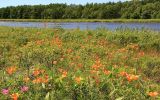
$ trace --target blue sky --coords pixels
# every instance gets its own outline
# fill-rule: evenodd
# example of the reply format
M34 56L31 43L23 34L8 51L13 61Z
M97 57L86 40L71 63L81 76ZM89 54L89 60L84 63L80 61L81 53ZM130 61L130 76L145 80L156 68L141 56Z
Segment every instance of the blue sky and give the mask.
M24 5L28 5L43 4L57 3L61 3L74 4L86 4L88 2L89 3L94 2L95 4L95 2L99 3L103 3L111 1L112 2L123 1L127 1L125 0L0 0L0 9L2 7L11 6Z

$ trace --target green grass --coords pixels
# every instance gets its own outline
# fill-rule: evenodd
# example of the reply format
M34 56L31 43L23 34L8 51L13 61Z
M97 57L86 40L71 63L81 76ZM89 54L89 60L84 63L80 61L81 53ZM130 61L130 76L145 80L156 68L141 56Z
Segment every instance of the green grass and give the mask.
M140 22L144 23L151 22L160 22L160 19L0 19L0 21L15 21L19 22L17 21L24 22Z
M11 94L18 93L19 94L19 100L156 100L160 99L159 95L152 97L147 94L150 92L156 92L160 93L160 32L158 32L147 30L138 30L120 29L113 32L112 31L101 28L94 30L81 30L77 29L67 30L59 28L58 29L36 28L22 28L4 27L0 27L0 89L9 89L9 93L5 95L1 93L0 98L2 100L7 100L11 98ZM24 86L29 88L25 91L20 90ZM27 82L26 78L30 79Z

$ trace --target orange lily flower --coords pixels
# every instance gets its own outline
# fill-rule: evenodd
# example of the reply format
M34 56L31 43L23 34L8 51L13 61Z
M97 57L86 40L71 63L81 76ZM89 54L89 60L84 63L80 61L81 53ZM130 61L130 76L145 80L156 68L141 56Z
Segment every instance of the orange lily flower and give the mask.
M46 75L42 80L43 83L47 83L49 81L48 77L50 76Z
M38 76L41 72L40 70L34 70L33 73L34 76Z
M29 77L25 77L23 80L26 82L27 82L31 79Z
M97 74L99 72L95 70L91 70L90 73L91 74Z
M9 75L13 74L16 70L16 67L14 66L7 68L6 71Z
M137 54L141 57L144 56L145 53L142 51L141 51Z
M15 93L11 95L11 98L14 100L18 100L19 94L17 93Z
M79 83L83 80L82 79L81 77L76 77L75 79L76 83L81 84Z
M126 77L129 82L134 80L138 80L139 76L135 75L130 75L126 76Z
M128 73L123 71L124 72L120 72L120 75L123 76L128 76Z
M103 74L109 75L111 72L112 71L106 70L102 71L105 73Z
M149 92L148 95L152 97L156 97L158 94L158 92Z
M37 78L32 81L33 83L37 83L37 84L42 82L42 78Z
M62 74L62 78L68 77L67 76L68 72L67 71L63 71Z

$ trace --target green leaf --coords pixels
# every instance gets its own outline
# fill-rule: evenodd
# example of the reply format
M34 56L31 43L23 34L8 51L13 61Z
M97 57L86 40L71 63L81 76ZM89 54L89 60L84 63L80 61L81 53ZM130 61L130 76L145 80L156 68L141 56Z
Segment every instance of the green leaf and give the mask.
M43 83L42 82L42 87L45 88L45 84Z
M118 98L114 100L121 100L125 97L120 97Z
M49 100L49 97L50 93L48 92L45 97L45 100Z
M54 36L54 32L52 32L51 34L52 38Z

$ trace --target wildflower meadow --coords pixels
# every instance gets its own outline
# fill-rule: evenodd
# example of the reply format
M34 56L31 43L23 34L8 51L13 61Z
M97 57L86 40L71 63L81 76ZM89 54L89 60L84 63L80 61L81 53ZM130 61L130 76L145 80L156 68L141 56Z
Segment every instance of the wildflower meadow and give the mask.
M118 29L113 31L101 28L97 28L96 30L64 29L59 28L55 29L39 28L22 28L0 27L0 91L1 89L0 100L160 100L160 32L143 29L143 30Z

